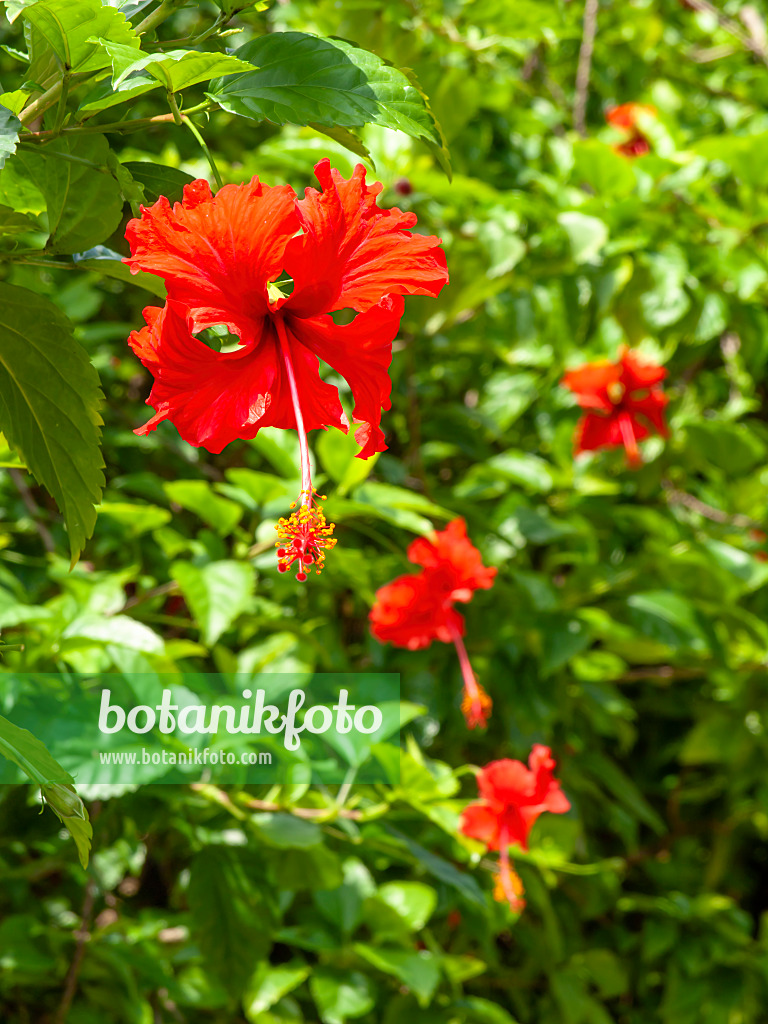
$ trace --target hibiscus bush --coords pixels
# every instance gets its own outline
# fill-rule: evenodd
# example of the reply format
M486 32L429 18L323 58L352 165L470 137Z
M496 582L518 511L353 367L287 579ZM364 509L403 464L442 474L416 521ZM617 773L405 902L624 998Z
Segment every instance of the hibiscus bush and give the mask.
M768 500L766 175L768 79L765 5L699 0L514 0L210 0L4 0L0 71L0 752L14 773L0 789L0 1017L4 1024L268 1024L420 1021L429 1024L761 1024L768 1014L764 693L768 682ZM209 698L215 674L398 672L402 748L383 785L356 781L368 750L348 749L343 784L171 785L150 770L134 783L94 784L92 752L72 740L63 776L53 785L46 748L13 725L15 711L44 687L57 694L106 672L122 676L142 704L174 679Z

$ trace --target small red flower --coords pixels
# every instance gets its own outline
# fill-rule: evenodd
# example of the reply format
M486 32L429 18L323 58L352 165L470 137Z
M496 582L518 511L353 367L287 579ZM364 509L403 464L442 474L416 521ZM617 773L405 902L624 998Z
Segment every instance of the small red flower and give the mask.
M548 747L537 744L532 748L527 767L521 761L505 759L492 762L478 772L477 779L481 801L466 806L461 817L460 830L465 835L483 842L490 851L498 850L500 854L499 874L495 891L496 898L506 899L513 910L522 909L522 883L510 866L508 852L510 844L517 843L527 851L529 835L534 823L543 812L564 813L570 809L570 804L553 775L556 764Z
M186 441L217 453L236 438L254 438L263 426L298 430L303 477L299 508L280 531L283 570L298 560L301 579L304 565L317 563L330 535L317 513L317 498L311 484L306 431L333 426L348 432L349 425L336 388L322 380L318 372L321 359L347 380L352 392L360 459L387 448L380 425L381 411L390 407L390 355L403 311L403 295L437 295L449 278L439 238L412 233L416 215L376 206L382 184L367 185L362 164L347 181L324 159L314 169L323 191L308 188L300 200L289 185L269 187L255 178L248 184L223 186L214 196L203 179L185 186L183 201L172 206L164 196L127 225L131 270L159 274L165 281L169 296L165 308L149 307L143 312L148 326L131 334L128 342L156 380L147 401L157 412L136 434L147 434L168 418ZM196 336L200 331L220 325L238 337L238 347L217 353ZM330 313L352 309L357 315L346 325L336 325Z
M566 373L561 383L576 394L579 406L587 411L577 426L575 454L598 449L624 446L630 465L637 466L641 461L637 443L655 432L663 436L669 435L663 416L668 399L659 386L667 375L664 368L640 360L631 350L623 346L615 363L603 360L583 365Z
M627 136L625 140L614 147L616 151L628 157L637 157L648 153L651 147L647 137L643 134L638 125L638 120L644 116L656 116L656 108L650 105L629 102L610 109L606 112L606 121L613 127L619 130Z
M412 650L427 648L435 640L456 645L464 678L465 692L462 708L469 728L484 725L491 708L491 700L475 679L462 639L465 627L464 618L453 608L456 602L469 602L477 589L487 589L492 586L497 569L483 566L480 553L467 538L464 519L455 519L444 530L435 533L431 539L419 538L408 547L407 555L410 561L423 567L420 573L401 576L378 590L370 615L371 633L381 642Z

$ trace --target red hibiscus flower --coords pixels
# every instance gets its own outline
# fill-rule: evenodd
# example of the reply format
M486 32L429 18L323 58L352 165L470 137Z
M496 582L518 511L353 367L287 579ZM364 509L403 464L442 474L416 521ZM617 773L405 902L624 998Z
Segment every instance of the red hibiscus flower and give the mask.
M606 112L606 121L613 127L619 130L626 136L625 140L614 147L616 151L628 157L637 157L648 153L651 148L650 143L638 126L638 120L645 116L656 116L656 108L650 105L629 102L610 109Z
M314 169L323 191L308 188L300 200L289 185L271 187L258 182L224 186L214 195L203 179L186 186L182 204L162 198L127 225L131 270L155 273L164 278L169 298L164 309L150 307L143 312L148 326L131 334L128 342L156 380L147 401L157 412L137 433L146 434L168 418L186 441L217 453L236 438L253 438L265 425L298 430L302 463L301 507L279 527L280 567L285 570L298 559L300 579L305 579L304 565L320 564L331 539L311 484L307 431L332 426L348 431L349 425L336 389L318 375L320 359L338 372L351 387L360 459L386 449L380 423L382 409L389 409L391 348L403 311L403 294L438 295L448 278L439 238L412 233L416 215L376 206L382 184L367 185L361 164L347 181L324 159ZM221 325L238 338L237 346L217 353L195 334ZM357 315L346 325L336 325L330 313L352 309Z
M660 386L666 375L665 368L641 361L631 350L623 346L615 363L605 360L589 363L566 373L561 383L575 393L580 407L588 411L578 425L576 437L576 455L584 451L624 446L630 465L637 466L641 461L637 443L655 432L665 437L668 433L664 419L664 410L668 401Z
M508 901L512 909L519 910L524 904L520 879L510 867L508 851L510 844L517 843L527 851L530 832L534 823L543 812L564 813L570 809L570 804L553 775L556 764L548 747L538 744L533 746L528 762L529 768L518 760L505 759L492 762L478 772L477 779L481 800L466 807L462 813L460 829L463 834L486 844L489 851L498 850L500 854L499 871L495 895Z
M444 530L435 533L431 539L419 538L408 547L407 555L410 561L423 567L420 573L401 576L378 590L370 615L371 632L378 641L413 650L426 648L435 640L448 643L453 642L457 650L464 680L463 712L470 728L485 724L491 708L491 700L475 679L463 641L465 626L463 617L455 610L454 603L470 601L475 590L491 588L497 569L483 566L480 553L467 538L464 519L455 519Z

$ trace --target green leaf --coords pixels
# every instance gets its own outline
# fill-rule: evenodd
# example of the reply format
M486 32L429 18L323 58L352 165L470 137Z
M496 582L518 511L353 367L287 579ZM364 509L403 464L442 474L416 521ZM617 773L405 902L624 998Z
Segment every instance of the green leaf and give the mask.
M211 971L237 996L241 993L257 965L265 956L271 944L267 927L268 917L260 892L252 875L254 865L245 863L238 850L219 845L205 848L193 859L190 871L188 898L193 933Z
M69 322L51 302L43 296L15 286L0 283L0 427L8 442L21 453L23 460L39 483L50 491L62 512L67 527L73 565L93 529L96 519L95 505L99 502L104 481L99 443L101 420L96 409L101 396L97 374L83 349L74 339Z
M259 69L214 81L208 95L226 110L251 118L281 124L358 127L371 122L427 141L446 173L450 174L449 159L441 131L420 89L401 71L387 64L376 55L338 39L330 39L299 32L267 33L236 50L236 55Z
M362 1016L375 1007L375 991L369 979L359 971L340 971L327 968L318 968L313 972L310 982L310 990L317 1007L322 1024L344 1024L345 1020Z
M215 77L253 70L250 64L235 57L220 53L189 50L175 50L154 54L148 54L126 45L105 39L96 40L109 54L113 68L112 87L118 90L128 77L144 70L169 91L175 92L198 83L209 81Z
M339 430L331 429L322 433L316 444L316 450L323 468L337 485L338 494L343 496L351 489L363 482L370 474L378 458L378 453L367 460L357 458L360 447L355 440L353 432L346 434Z
M557 220L567 234L570 244L572 257L575 263L579 264L594 261L608 239L608 229L606 224L598 218L575 211L568 211L558 215Z
M230 560L222 560L200 567L184 562L175 562L171 568L173 578L177 580L183 595L207 645L214 645L219 638L250 605L254 589L254 574L250 565Z
M0 169L4 166L6 159L15 152L22 126L20 120L8 109L4 106L0 106Z
M0 755L13 762L37 785L41 787L43 797L68 830L74 839L83 868L87 867L92 837L92 830L86 809L81 799L74 789L72 776L50 755L43 743L27 730L18 727L0 715Z
M23 175L44 197L48 216L49 239L46 247L56 253L77 253L103 242L116 230L122 216L123 202L118 184L106 167L109 149L106 139L101 135L58 138L35 151L22 150L9 160L6 169ZM0 191L3 185L4 170L0 176ZM16 210L20 208L11 201Z
M39 0L35 4L24 9L22 13L53 50L65 70L78 73L91 72L110 66L110 58L99 42L100 37L138 50L140 43L139 38L126 20L125 15L113 8L102 4L100 0Z
M132 273L130 267L115 253L103 246L96 246L84 253L73 255L79 269L95 272L105 277L123 282L144 289L162 300L166 298L167 293L164 281L155 275L143 272Z
M143 186L147 202L154 203L160 196L164 196L172 203L181 201L183 197L183 187L195 180L193 176L174 167L140 161L125 161L123 165L129 170L133 178Z
M0 754L17 765L34 783L41 786L51 784L72 784L74 779L48 752L43 743L27 730L18 727L0 715Z
M261 839L269 845L281 849L306 849L317 845L322 842L322 831L317 824L283 812L266 812L253 815L251 821Z
M466 900L480 907L485 908L486 904L482 891L473 877L457 869L454 865L428 850L405 834L391 826L384 826L387 832L405 846L429 874L459 891Z
M243 515L243 507L228 499L214 493L209 483L203 480L181 480L166 483L163 488L171 501L196 514L222 536L229 535Z
M427 951L413 952L401 949L374 947L358 942L353 947L356 953L376 968L397 978L415 994L420 1005L427 1007L439 982L440 974L434 955Z
M81 866L85 869L88 865L93 835L93 832L86 807L72 785L63 785L55 783L40 787L44 799L67 829L75 842Z
M405 881L386 883L380 887L377 894L379 898L395 911L406 924L411 931L420 931L426 924L436 907L437 897L435 890L422 883Z
M268 963L262 963L249 982L243 998L243 1008L246 1019L254 1024L258 1024L258 1016L270 1008L284 996L303 983L309 975L310 967L303 964L286 964L274 967Z

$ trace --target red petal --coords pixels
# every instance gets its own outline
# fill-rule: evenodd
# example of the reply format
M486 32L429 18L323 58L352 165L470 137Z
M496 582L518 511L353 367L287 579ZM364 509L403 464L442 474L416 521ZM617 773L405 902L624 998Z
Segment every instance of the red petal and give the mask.
M287 386L280 388L281 370L276 339L267 331L256 347L245 348L231 353L217 353L193 336L189 329L185 306L169 301L163 310L151 307L144 312L149 326L129 336L129 343L144 365L155 375L155 382L147 402L156 409L156 416L135 432L145 435L165 419L171 420L184 440L218 454L229 443L239 437L255 437L259 429L292 412ZM287 410L279 408L287 399Z
M535 785L535 776L521 761L509 759L502 759L489 763L478 775L478 784L481 795L487 800L505 806L519 806L531 800Z
M346 325L336 325L328 314L305 320L294 316L286 318L287 327L295 338L341 374L350 385L355 403L353 417L356 423L363 424L356 429L355 438L362 446L358 458L367 458L376 452L386 450L384 435L379 426L382 408L389 409L391 385L388 370L391 360L391 344L397 333L403 310L403 300L398 296L388 296Z
M620 382L621 367L607 361L599 361L580 366L564 374L561 383L575 393L580 407L588 409L599 409L608 413L613 406L606 389L610 384Z
M453 629L463 635L464 625L462 617L452 610L444 595L433 587L426 573L401 576L378 590L369 616L372 635L381 642L413 650L426 648L435 640L451 642Z
M620 379L629 394L635 391L654 387L666 378L667 372L665 368L651 363L642 361L630 350L625 348L621 353L619 366L621 373Z
M293 239L287 244L284 266L296 283L285 309L303 316L349 308L362 312L377 304L385 294L417 294L437 296L448 279L445 257L438 238L409 232L416 222L416 215L395 209L380 210L375 201L382 188L381 184L366 185L364 167L359 163L348 181L324 159L315 166L315 174L324 191L306 188L305 198L296 203L304 234Z
M164 277L170 298L182 302L194 311L196 327L201 328L222 322L248 342L261 331L253 323L268 312L266 284L281 272L286 244L299 228L294 192L290 186L268 187L254 178L249 184L226 185L213 197L206 181L197 181L185 187L183 202L172 206L164 196L149 208L142 207L142 217L129 222L125 231L133 256L126 260L134 273L142 269Z
M432 538L418 538L410 544L407 553L409 560L428 569L440 570L444 586L450 591L452 599L465 602L471 599L473 590L492 587L497 569L482 565L482 556L467 537L465 520L459 518L449 523L445 530L436 532Z
M476 803L468 805L461 813L460 831L468 837L476 839L486 844L489 849L498 849L500 823L499 816L495 813L485 804Z

